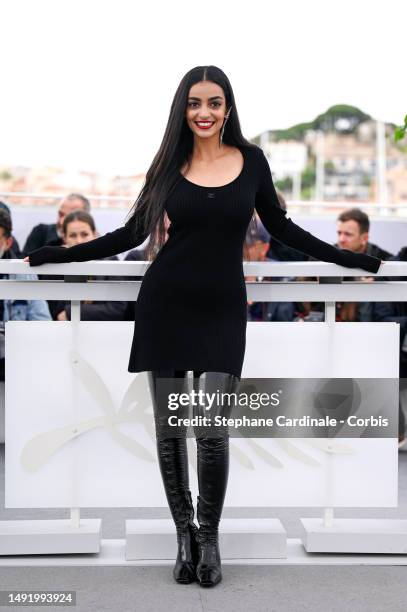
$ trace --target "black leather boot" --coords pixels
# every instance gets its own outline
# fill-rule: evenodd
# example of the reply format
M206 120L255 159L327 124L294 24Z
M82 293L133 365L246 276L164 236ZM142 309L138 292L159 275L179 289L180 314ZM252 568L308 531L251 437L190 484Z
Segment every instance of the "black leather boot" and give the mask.
M198 546L196 537L199 528L193 523L194 511L189 485L188 460L185 431L177 430L178 437L165 438L168 433L168 428L165 424L165 418L164 393L181 389L183 382L180 375L172 381L170 372L149 372L149 382L152 395L155 418L158 457L161 474L168 503L176 527L178 547L177 557L173 572L174 578L179 584L188 584L196 580L196 567L198 559ZM165 386L157 387L157 382L158 377L169 378Z
M212 587L219 583L222 578L221 561L219 547L218 528L221 516L228 478L229 454L229 438L207 438L197 440L199 492L197 510L197 518L200 525L198 535L199 558L196 571L197 578L202 587Z
M213 433L219 437L198 437L203 432L197 433L197 457L199 493L198 497L197 516L200 527L198 535L199 558L196 573L201 587L213 587L222 580L222 574L218 531L227 485L229 469L229 436L226 428ZM206 392L218 390L231 393L237 390L239 383L239 379L233 375L211 372L207 372L205 380L198 385ZM211 418L216 414L229 417L231 412L231 407L225 406L219 406L211 410Z
M174 578L178 583L187 584L196 581L196 569L198 562L198 558L199 554L197 537L198 531L198 527L194 524L193 519L194 510L190 491L187 491L187 505L190 509L190 517L186 528L177 526L177 533L178 551L176 561L173 572Z
M188 489L187 452L185 439L171 438L173 439L157 440L158 457L164 486L169 507L176 527L178 547L177 557L173 572L174 578L178 583L188 584L196 580L196 567L198 560L198 550L197 537L198 527L193 523L194 511L190 490Z

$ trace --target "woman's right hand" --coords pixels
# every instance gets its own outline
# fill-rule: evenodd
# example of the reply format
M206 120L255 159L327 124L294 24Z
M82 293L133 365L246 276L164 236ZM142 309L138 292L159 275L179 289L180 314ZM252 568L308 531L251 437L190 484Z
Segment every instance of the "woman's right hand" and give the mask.
M341 263L344 267L355 268L360 268L369 272L373 273L377 273L382 263L382 260L376 257L367 254L354 252L348 249L340 249L343 261Z
M31 267L41 265L47 263L63 263L68 261L67 253L68 249L64 247L56 246L44 246L29 253L24 259L24 261L28 262Z

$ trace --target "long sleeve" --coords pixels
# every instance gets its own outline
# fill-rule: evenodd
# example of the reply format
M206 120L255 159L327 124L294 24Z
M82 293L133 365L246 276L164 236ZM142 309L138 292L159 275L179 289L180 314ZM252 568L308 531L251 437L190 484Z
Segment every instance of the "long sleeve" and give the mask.
M46 246L28 253L30 266L37 266L46 263L67 263L75 261L78 262L100 259L121 253L133 248L141 244L145 241L149 234L140 230L135 236L131 219L126 225L91 241L67 248L63 247L58 247Z
M263 224L271 235L287 246L291 247L317 259L351 268L359 268L376 273L381 265L381 260L375 257L350 251L345 249L339 249L319 239L297 225L290 219L279 205L268 162L262 151L259 155L260 177L255 203L255 207Z

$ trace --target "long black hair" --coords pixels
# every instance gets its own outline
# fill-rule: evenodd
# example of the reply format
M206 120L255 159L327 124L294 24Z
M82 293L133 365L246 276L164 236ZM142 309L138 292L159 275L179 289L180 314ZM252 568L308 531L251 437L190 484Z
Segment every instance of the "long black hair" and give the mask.
M242 134L232 87L226 74L218 67L211 65L207 66L197 66L186 73L179 84L172 102L169 116L162 142L146 175L144 184L136 201L129 212L129 217L127 222L133 225L135 234L141 231L151 235L147 250L147 258L152 258L165 242L165 204L168 197L174 188L181 179L180 170L185 163L189 163L193 148L193 134L186 120L186 110L189 93L192 86L197 83L204 81L209 81L215 83L221 87L224 93L226 101L226 111L231 109L223 134L223 142L228 145L240 147L254 147Z

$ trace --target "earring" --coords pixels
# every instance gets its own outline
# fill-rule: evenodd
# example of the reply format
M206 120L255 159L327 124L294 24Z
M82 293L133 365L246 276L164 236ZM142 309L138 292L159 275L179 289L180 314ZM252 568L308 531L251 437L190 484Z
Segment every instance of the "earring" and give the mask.
M221 130L220 137L220 145L222 144L223 140L224 131L226 123L227 119L228 120L231 110L232 107L230 107L228 113L226 114L224 122Z

